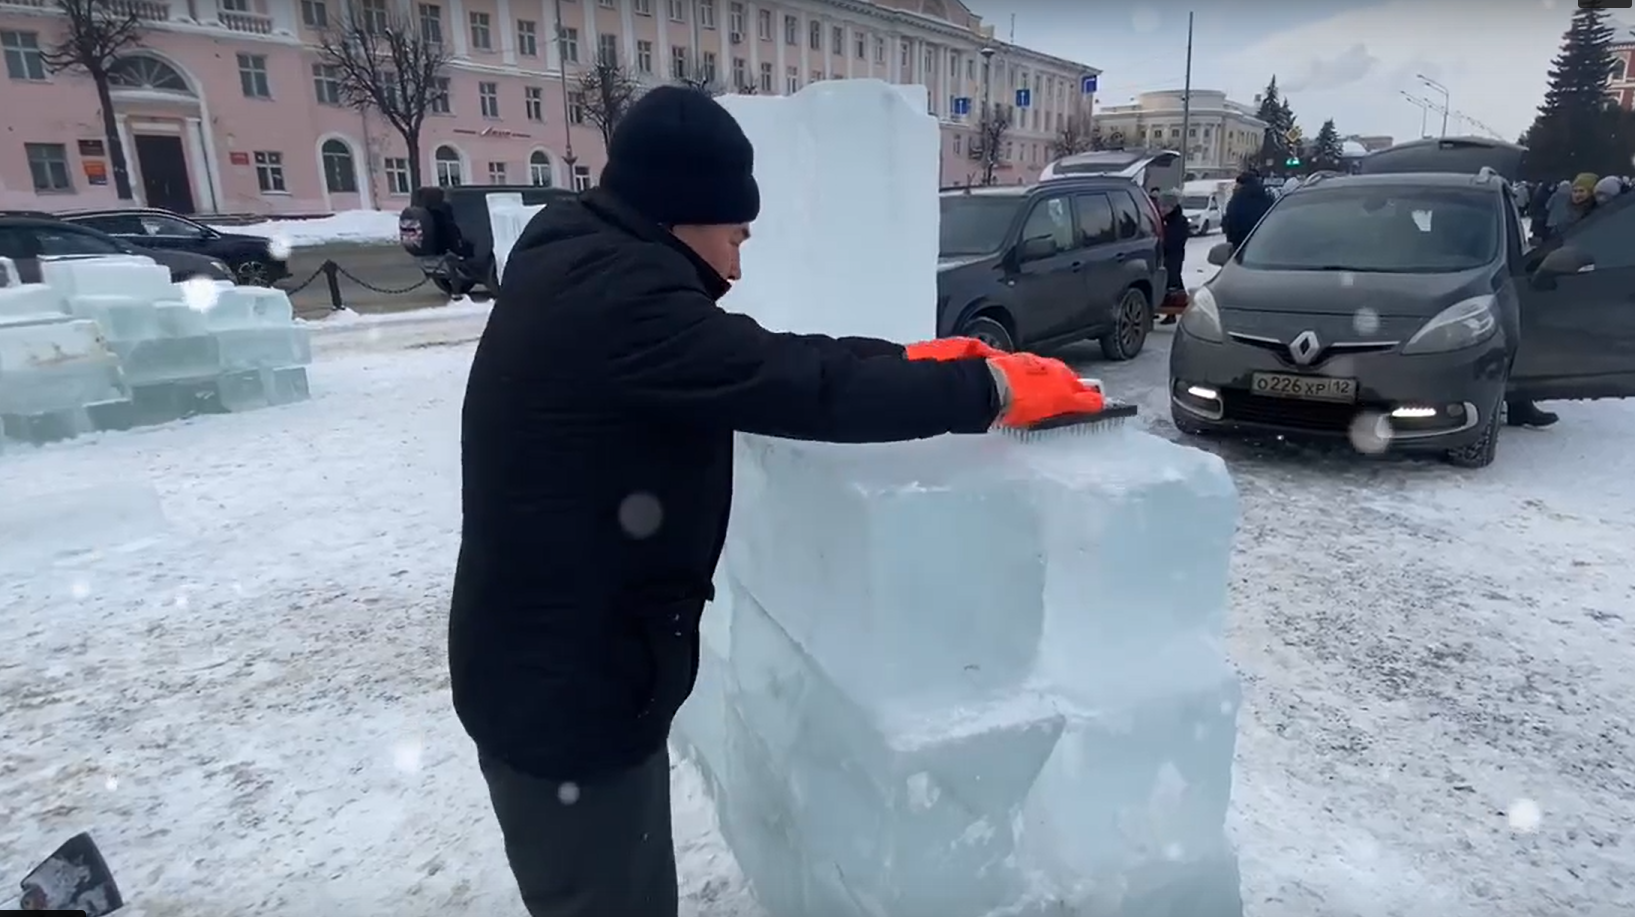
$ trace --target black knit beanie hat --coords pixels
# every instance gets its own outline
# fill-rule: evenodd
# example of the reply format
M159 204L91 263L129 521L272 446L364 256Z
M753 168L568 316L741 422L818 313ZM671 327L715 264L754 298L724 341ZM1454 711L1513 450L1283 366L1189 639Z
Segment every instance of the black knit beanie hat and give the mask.
M663 226L750 223L759 215L760 195L753 174L754 148L731 114L707 94L692 88L665 86L653 89L636 101L616 126L608 150L608 161L600 176L600 186L629 207Z

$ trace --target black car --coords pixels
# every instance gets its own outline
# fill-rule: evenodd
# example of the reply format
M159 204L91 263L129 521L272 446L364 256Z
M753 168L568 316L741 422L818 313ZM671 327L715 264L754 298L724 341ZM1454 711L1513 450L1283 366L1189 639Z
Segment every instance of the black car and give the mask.
M218 260L228 265L236 282L246 285L268 286L289 276L286 258L275 256L269 240L259 236L230 233L162 209L147 208L59 213L63 220L96 229L144 249L187 252Z
M499 281L488 208L488 195L497 193L520 194L525 205L540 205L573 198L576 193L564 189L536 186L471 185L441 188L464 245L463 251L447 251L448 240L441 240L428 248L420 218L409 215L420 207L414 206L405 211L405 217L415 225L413 244L407 236L402 240L406 251L416 259L424 274L444 293L451 296L463 296L480 287L492 294L497 292Z
M1126 178L1104 177L1061 177L1030 186L948 189L941 193L937 328L939 335L970 335L1003 350L1037 349L1095 337L1110 360L1128 360L1140 354L1152 325L1156 298L1166 289L1158 216L1146 195Z
M141 248L92 228L66 222L47 214L16 215L0 213L0 256L12 259L17 265L21 280L26 283L41 282L40 261L61 258L79 258L118 255L139 255L148 257L169 269L173 283L200 276L215 280L234 280L232 270L221 260L194 253Z
M1508 181L1485 165L1479 173L1370 171L1308 183L1277 202L1236 252L1224 244L1209 252L1220 273L1195 293L1172 345L1170 368L1172 418L1183 434L1220 431L1349 437L1369 450L1433 451L1460 467L1481 467L1493 462L1505 399L1587 399L1635 396L1635 245L1635 196L1622 197L1565 230L1558 245L1531 250Z

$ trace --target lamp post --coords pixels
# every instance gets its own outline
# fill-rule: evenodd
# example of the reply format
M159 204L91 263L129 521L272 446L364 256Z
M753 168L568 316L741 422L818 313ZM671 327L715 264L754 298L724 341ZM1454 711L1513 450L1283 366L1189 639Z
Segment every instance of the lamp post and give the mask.
M572 146L571 133L572 126L567 71L568 59L566 53L566 36L562 18L562 0L554 0L555 28L560 72L562 84L562 107L565 142L563 160L566 165L569 190L577 190L574 168L576 161Z
M1408 101L1412 104L1421 109L1422 114L1420 136L1422 138L1428 136L1427 131L1427 124L1428 112L1431 105L1428 101L1403 91L1398 92Z
M1441 94L1443 100L1442 105L1442 118L1441 136L1446 137L1449 110L1451 106L1449 91L1444 85L1422 74L1416 74L1416 78L1424 85Z
M995 151L989 148L993 133L991 125L991 62L997 50L991 46L985 45L978 51L983 60L983 96L981 116L979 120L979 129L982 133L983 177L983 185L992 184L993 176L993 169L992 165L995 161Z

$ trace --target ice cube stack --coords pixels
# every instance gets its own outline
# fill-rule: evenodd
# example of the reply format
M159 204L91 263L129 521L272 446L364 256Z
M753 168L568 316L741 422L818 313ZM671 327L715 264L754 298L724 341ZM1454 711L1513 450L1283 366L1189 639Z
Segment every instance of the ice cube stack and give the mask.
M771 917L957 917L1092 914L1102 917L1236 917L1241 913L1236 858L1225 834L1239 687L1223 651L1228 556L1236 519L1236 493L1220 459L1131 429L1023 443L999 436L948 437L895 445L841 446L739 436L735 506L714 605L706 609L698 686L676 720L676 743L705 773L726 837ZM900 90L868 80L817 86L786 99L727 99L764 160L782 158L781 142L810 143L832 174L814 183L763 181L764 212L774 225L798 212L809 228L800 256L825 264L854 264L894 246L903 257L879 259L881 277L850 275L854 296L814 300L797 276L785 284L759 266L797 257L770 247L760 230L743 251L745 282L728 304L794 331L871 332L900 341L931 336L935 262L919 255L936 237L935 165L936 127ZM909 177L859 194L824 221L812 200L869 185L844 173L880 169ZM832 142L779 121L818 123L843 111L852 127ZM878 299L874 289L931 293L907 299Z

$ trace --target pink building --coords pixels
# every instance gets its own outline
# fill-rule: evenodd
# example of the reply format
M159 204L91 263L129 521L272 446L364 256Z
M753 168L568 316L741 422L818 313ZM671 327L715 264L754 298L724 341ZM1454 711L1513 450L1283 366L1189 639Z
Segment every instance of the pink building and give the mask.
M340 24L350 1L362 16L406 16L450 49L445 110L429 116L420 147L424 182L589 186L605 157L598 130L580 119L571 87L584 66L609 57L653 84L704 71L725 85L786 94L816 80L869 77L928 86L931 111L944 121L943 184L981 178L971 150L975 116L985 97L1014 111L997 180L1008 183L1030 179L1049 159L1049 145L1069 115L1090 104L1081 77L1097 72L1087 66L992 40L992 31L957 0L513 0L110 0L147 23L142 44L116 62L112 103L137 203L192 213L297 213L400 206L410 189L406 144L380 116L345 107L315 48L323 29ZM87 77L50 73L40 54L64 35L54 0L0 0L0 47L6 64L0 94L7 129L0 136L0 209L60 210L118 205L95 87ZM559 10L563 36L561 55L556 37Z
M1613 51L1615 58L1615 67L1609 82L1609 91L1625 111L1635 110L1635 41L1621 41L1613 45Z

